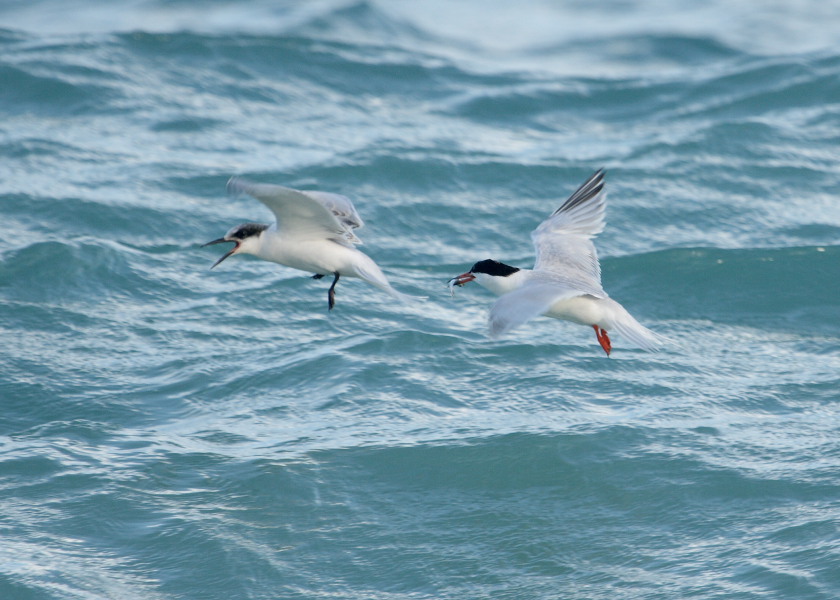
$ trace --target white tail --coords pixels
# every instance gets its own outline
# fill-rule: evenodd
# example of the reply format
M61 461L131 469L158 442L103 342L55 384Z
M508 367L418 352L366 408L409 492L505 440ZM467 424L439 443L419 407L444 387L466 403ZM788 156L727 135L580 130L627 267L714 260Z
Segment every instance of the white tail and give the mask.
M603 301L610 309L611 313L601 326L610 333L615 332L632 344L644 350L655 351L659 350L669 339L652 331L643 326L619 303L608 298Z
M617 332L620 336L641 349L652 351L658 351L667 342L667 338L656 333L643 326L634 318L624 310L626 316L620 320L616 320L612 325L611 330Z
M399 292L393 288L377 264L365 254L359 253L360 257L364 257L354 266L359 277L365 281L387 293L399 301L407 303L426 299L427 297L415 296Z

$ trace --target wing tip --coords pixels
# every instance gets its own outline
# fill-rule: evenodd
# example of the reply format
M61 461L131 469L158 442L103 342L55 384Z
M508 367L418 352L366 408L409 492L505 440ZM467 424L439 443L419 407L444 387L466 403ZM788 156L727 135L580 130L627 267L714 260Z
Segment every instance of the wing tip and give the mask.
M231 196L239 196L247 193L248 182L239 176L231 176L228 180L225 187L227 194Z
M488 323L487 337L492 340L498 340L508 333L513 328L509 322L494 318L494 316L491 312Z
M590 200L599 196L604 198L606 193L604 189L606 169L603 166L594 172L586 181L577 188L561 206L552 213L552 216L568 211Z

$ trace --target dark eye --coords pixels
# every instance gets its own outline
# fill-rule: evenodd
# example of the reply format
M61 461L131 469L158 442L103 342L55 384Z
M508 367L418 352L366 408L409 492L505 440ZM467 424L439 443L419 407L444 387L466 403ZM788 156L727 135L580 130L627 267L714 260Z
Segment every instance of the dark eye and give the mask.
M231 235L234 239L243 240L258 235L267 228L267 225L252 223L244 224L237 228Z
M250 226L246 226L239 229L234 233L234 237L238 239L243 240L254 235L259 232L255 228Z

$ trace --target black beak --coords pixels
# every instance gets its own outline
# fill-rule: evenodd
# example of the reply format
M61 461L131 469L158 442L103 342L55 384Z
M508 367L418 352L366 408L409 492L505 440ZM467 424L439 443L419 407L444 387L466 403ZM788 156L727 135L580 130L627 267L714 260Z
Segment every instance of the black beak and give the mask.
M221 243L230 242L234 241L232 240L228 240L224 238L220 238L206 243L200 247L204 247Z
M202 245L204 247L221 243L235 243L234 247L215 262L210 268L210 270L214 268L231 255L235 253L239 246L238 241L220 238L209 242Z

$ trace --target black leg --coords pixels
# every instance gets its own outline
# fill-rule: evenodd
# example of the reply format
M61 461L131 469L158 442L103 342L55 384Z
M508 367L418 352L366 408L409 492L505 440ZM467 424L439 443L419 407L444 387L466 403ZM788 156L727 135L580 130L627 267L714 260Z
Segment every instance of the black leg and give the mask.
M314 274L313 276L312 274L312 279L318 280L324 277L326 275L322 274Z
M329 310L332 310L335 304L335 287L341 275L337 272L335 272L335 277L329 289L328 294L328 302Z

